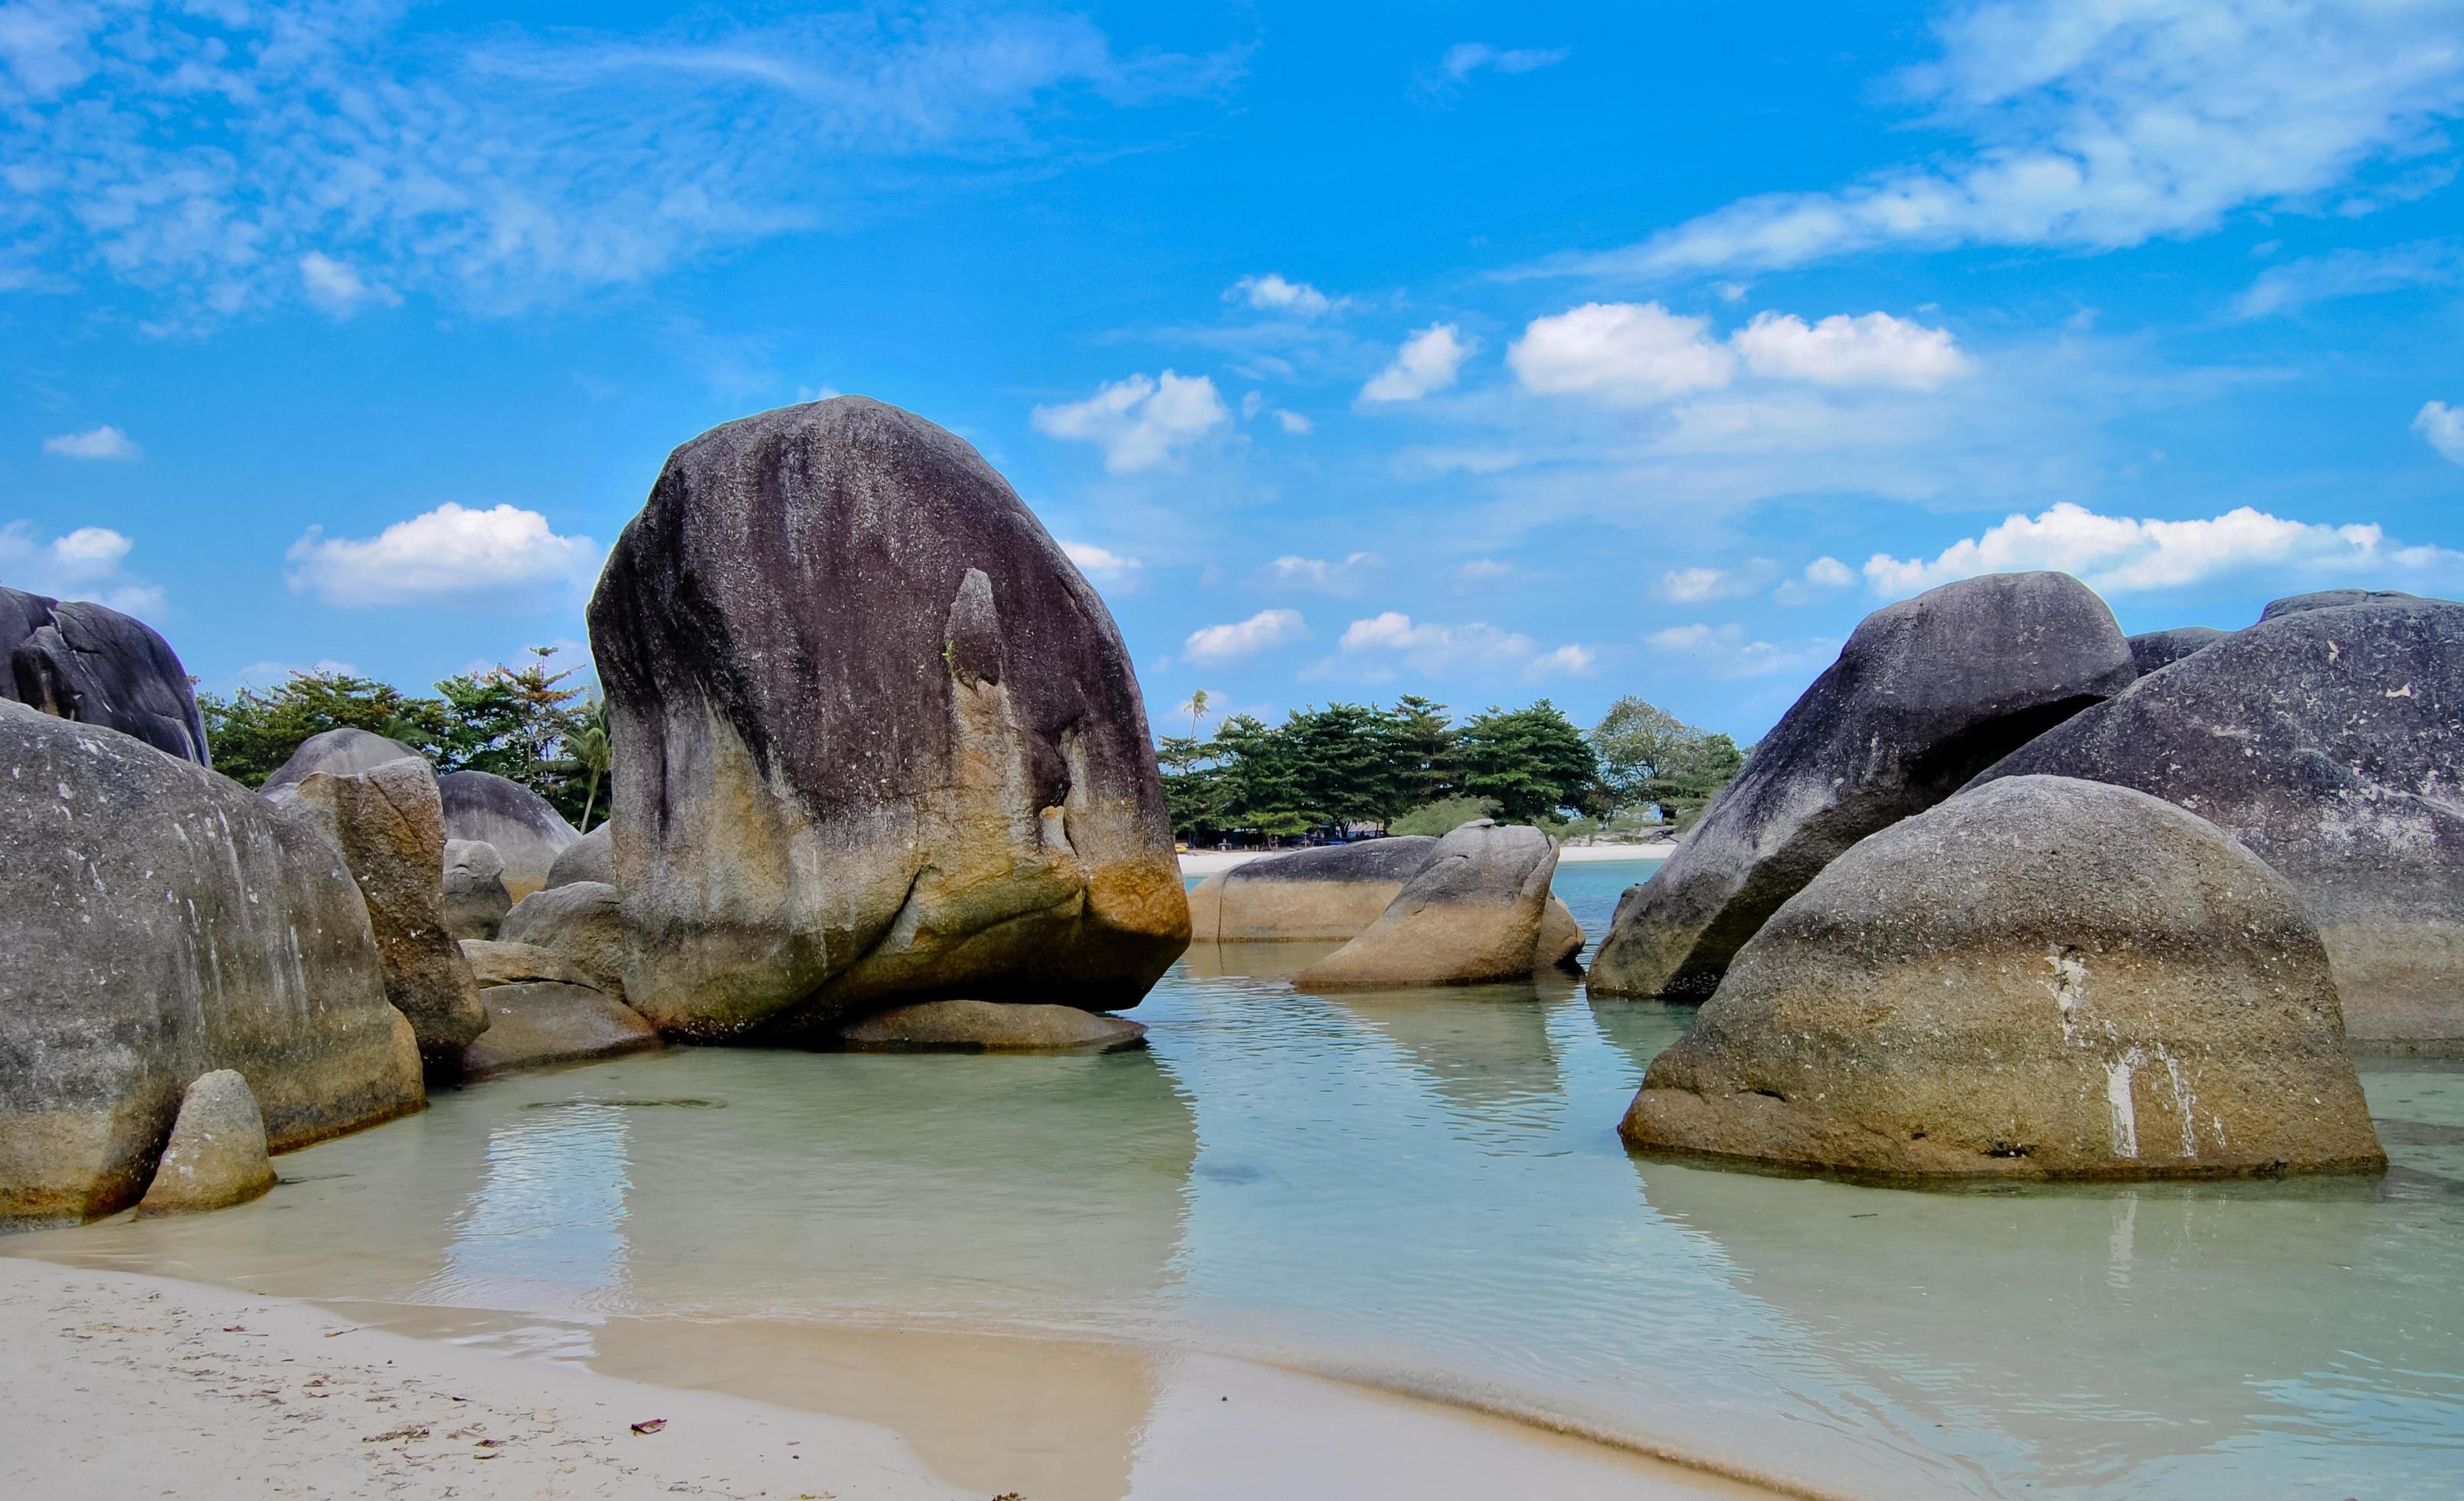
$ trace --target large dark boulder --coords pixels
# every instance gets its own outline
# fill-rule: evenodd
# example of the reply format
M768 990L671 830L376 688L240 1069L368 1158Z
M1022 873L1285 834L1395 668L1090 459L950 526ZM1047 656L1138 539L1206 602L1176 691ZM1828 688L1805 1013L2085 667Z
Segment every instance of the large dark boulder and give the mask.
M60 601L0 586L0 698L15 699L55 716L127 733L167 754L203 765L209 764L207 736L187 673L165 640L142 621L97 604Z
M2334 982L2317 931L2293 888L2210 823L2140 792L2070 779L2029 776L1990 783L1859 843L1794 895L1744 948L1687 1034L1654 1059L1621 1129L1635 1146L1764 1165L1877 1177L2134 1179L2379 1170L2386 1165L2343 1034Z
M2019 749L1979 780L2042 772L2130 786L2185 806L2227 830L2288 880L2311 907L2334 966L2347 1030L2356 1041L2440 1050L2464 1049L2464 604L2372 595L2364 602L2285 611L2215 643Z
M1527 978L1534 971L1551 899L1551 883L1557 862L1557 847L1541 829L1481 819L1460 826L1438 841L1429 857L1377 918L1340 949L1300 971L1293 982L1302 989L1382 988L1481 983Z
M911 999L1045 1000L1107 1010L1134 1004L1189 941L1188 913L1145 715L1127 651L1104 605L1008 485L963 441L914 415L865 398L840 398L731 422L677 449L611 555L588 611L593 650L608 695L614 757L610 825L628 938L627 1000L669 1032L706 1038L820 1027Z
M318 772L340 774L362 773L399 759L426 760L417 750L390 738L357 728L338 728L307 738L282 765L269 775L259 790L270 793Z
M2134 666L2141 676L2156 672L2222 639L2228 633L2214 628L2184 627L2129 636L2127 643Z
M12 831L0 872L0 1219L86 1219L134 1203L144 1190L191 1081L220 1068L240 1071L256 1096L271 1148L278 1153L420 1108L425 1096L410 1026L388 1002L365 906L341 855L310 822L202 767L172 759L120 734L0 702L0 828Z
M547 886L555 861L583 838L543 797L517 783L490 773L467 770L450 773L438 779L448 836L451 840L490 844L503 860L502 883L515 903Z
M1589 983L1594 992L1698 1002L1709 996L1732 957L1778 907L1856 841L1941 802L1979 771L2054 725L2129 685L2137 677L2127 644L2104 603L2076 579L2056 572L1988 575L1953 583L1875 611L1858 626L1836 661L1793 706L1654 879L1627 893L1593 961Z

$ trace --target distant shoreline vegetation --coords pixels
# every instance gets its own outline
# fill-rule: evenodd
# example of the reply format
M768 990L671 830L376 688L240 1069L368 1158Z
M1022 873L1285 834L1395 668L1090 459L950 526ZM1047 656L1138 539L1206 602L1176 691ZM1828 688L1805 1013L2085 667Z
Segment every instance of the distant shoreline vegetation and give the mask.
M1193 733L1160 738L1157 752L1176 834L1197 844L1335 833L1367 827L1392 833L1438 833L1483 815L1538 826L1560 837L1688 825L1744 765L1746 753L1727 735L1703 731L1634 695L1620 697L1592 730L1580 730L1547 697L1517 711L1491 706L1458 724L1445 704L1408 695L1389 706L1335 703L1294 711L1278 726L1246 714L1227 717L1205 740L1197 736L1209 706L1201 695L1185 706Z

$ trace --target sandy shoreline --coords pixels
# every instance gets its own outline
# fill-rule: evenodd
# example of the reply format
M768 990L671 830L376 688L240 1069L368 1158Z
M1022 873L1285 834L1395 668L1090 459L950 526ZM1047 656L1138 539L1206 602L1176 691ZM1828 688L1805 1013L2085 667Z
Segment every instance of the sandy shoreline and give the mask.
M480 1348L490 1314L396 1305L328 1306L193 1283L0 1255L0 1492L52 1498L231 1495L629 1497L690 1493L722 1496L935 1498L1017 1494L1026 1501L1102 1497L1463 1497L1539 1493L1573 1501L1678 1501L1772 1494L1740 1483L1509 1421L1220 1357L1099 1355L1150 1362L1126 1444L1087 1429L1083 1407L1058 1399L1046 1378L1089 1358L1070 1344L944 1335L928 1338L671 1319L610 1321L605 1360L527 1358ZM591 1368L609 1363L659 1376L658 1385ZM647 1436L630 1425L665 1419Z
M1674 850L1675 845L1650 845L1573 846L1560 848L1560 864L1623 861L1655 861L1667 859ZM1231 851L1195 850L1179 854L1180 867L1185 876L1212 874L1279 851Z

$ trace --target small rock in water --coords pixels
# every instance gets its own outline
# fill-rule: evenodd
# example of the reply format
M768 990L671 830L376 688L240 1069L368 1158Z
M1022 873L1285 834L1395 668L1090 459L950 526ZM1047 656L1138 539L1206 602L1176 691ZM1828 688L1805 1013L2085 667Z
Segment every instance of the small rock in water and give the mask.
M138 1210L143 1216L209 1210L253 1201L275 1184L258 1104L245 1078L235 1071L220 1070L200 1076L187 1090L170 1139Z

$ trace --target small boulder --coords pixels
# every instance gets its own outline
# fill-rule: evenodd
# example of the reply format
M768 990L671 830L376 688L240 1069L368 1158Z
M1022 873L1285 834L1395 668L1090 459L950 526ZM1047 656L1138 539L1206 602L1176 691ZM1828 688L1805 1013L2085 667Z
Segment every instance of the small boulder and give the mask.
M2152 673L2207 647L2223 638L2228 633L2212 628L2187 627L2139 634L2126 639L2134 666L2141 676Z
M2026 776L1993 782L1861 841L1801 889L1744 948L1689 1032L1654 1059L1621 1129L1636 1147L1796 1169L1889 1178L2149 1179L2380 1170L2386 1164L2344 1041L2334 983L2315 927L2293 888L2210 823L2142 792L2063 778Z
M305 810L341 852L365 900L390 1002L410 1020L424 1057L448 1062L487 1026L475 982L449 929L443 877L445 840L437 781L426 760L396 756L359 773L316 770L265 793L271 800Z
M613 996L624 996L626 950L622 901L614 886L596 882L580 882L540 891L519 900L505 917L496 936L503 940L539 947L560 956L585 975L594 986Z
M241 1073L220 1069L198 1077L185 1091L171 1136L138 1208L141 1216L212 1210L249 1202L270 1191L276 1180L270 1159L263 1120L256 1099Z
M1855 629L1838 658L1789 710L1654 878L1629 893L1594 958L1588 983L1594 992L1699 1002L1708 996L1733 955L1778 907L1856 841L1940 802L2001 756L2137 679L2128 647L2104 602L2064 573L1988 574L1949 584L1873 612Z
M339 728L315 735L302 741L288 760L266 779L259 790L268 793L296 783L313 773L357 774L403 758L426 761L416 749L386 737L357 728Z
M94 603L61 601L0 586L0 698L13 699L54 716L128 734L169 755L203 765L210 764L205 729L186 670L164 637L134 617Z
M872 1015L843 1026L838 1035L849 1047L862 1049L914 1050L1105 1052L1144 1045L1146 1026L1125 1019L1058 1004L952 1000L909 1004Z
M556 858L583 838L543 797L517 783L490 773L465 770L438 778L449 838L491 844L503 861L503 882L510 898L517 902L546 886Z
M549 981L530 981L488 987L481 993L490 1027L460 1053L460 1071L465 1080L475 1080L528 1069L604 1058L661 1047L655 1027L619 1002L598 989Z
M546 885L549 889L588 881L614 886L616 882L611 827L605 821L557 856L549 871Z
M503 881L503 860L493 845L484 842L448 839L443 855L443 888L447 930L458 939L494 938L513 903Z
M1534 973L1553 969L1580 973L1579 956L1587 936L1563 901L1552 894L1546 904L1536 940L1531 968Z
M1529 977L1533 971L1558 852L1554 842L1536 828L1482 819L1461 826L1441 839L1431 857L1377 919L1341 949L1303 970L1293 981L1302 989L1470 984Z
M459 944L481 987L541 981L597 988L586 975L561 955L530 943L468 938Z

